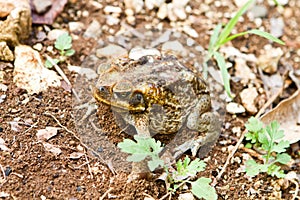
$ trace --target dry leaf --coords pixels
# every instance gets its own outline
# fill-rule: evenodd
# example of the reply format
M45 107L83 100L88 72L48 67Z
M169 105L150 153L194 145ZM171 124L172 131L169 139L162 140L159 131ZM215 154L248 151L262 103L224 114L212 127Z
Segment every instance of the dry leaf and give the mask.
M296 142L300 140L300 90L297 90L292 96L285 100L284 100L278 104L275 108L261 117L261 121L267 124L275 120L279 122L280 124L280 128L285 131L284 132L285 136L284 139L289 141L291 144Z
M53 145L46 142L43 142L43 145L46 151L48 151L56 155L62 154L60 153L62 152L61 149Z
M10 152L10 149L5 145L5 141L0 137L0 150Z
M55 136L60 128L52 127L45 127L47 128L38 130L36 135L39 142L40 141L46 141Z
M78 159L84 155L84 153L78 152L74 152L70 154L69 158L72 159Z

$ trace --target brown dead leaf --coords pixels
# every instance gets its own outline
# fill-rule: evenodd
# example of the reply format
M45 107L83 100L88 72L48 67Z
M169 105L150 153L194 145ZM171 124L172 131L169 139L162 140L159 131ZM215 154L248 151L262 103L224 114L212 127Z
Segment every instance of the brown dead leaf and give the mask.
M46 151L48 151L56 155L60 155L62 151L61 150L60 148L56 147L56 146L46 142L43 142L43 145Z
M275 120L279 122L280 124L280 128L285 131L284 132L285 136L284 139L289 141L291 144L296 142L300 140L300 90L298 89L290 98L286 99L281 102L272 110L261 117L261 121L267 124Z
M72 159L77 159L81 158L84 154L85 153L78 152L74 152L70 154L69 158Z
M55 136L60 128L54 127L45 127L47 128L38 130L36 135L39 142L40 141L46 141Z
M32 11L33 9L32 16L32 20L34 24L47 24L51 25L54 21L57 16L63 11L64 7L67 2L67 0L53 0L52 3L51 9L46 12L45 14L41 15L37 14L32 7Z

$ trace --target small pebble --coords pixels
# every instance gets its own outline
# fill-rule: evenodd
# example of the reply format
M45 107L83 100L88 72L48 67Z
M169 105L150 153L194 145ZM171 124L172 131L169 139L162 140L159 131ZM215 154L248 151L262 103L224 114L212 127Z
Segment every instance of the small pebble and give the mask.
M41 51L43 47L44 46L40 43L35 43L37 44L33 45L33 49L38 50L36 51Z

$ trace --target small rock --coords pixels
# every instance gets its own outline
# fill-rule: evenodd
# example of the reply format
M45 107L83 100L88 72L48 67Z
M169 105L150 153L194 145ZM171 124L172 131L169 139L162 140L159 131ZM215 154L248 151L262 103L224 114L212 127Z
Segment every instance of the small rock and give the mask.
M145 5L147 9L152 10L152 9L158 7L158 8L166 1L164 0L145 0Z
M253 6L249 12L250 15L251 13L252 17L257 18L263 18L267 16L268 12L267 8L263 5L257 5Z
M155 55L159 56L161 55L159 50L158 50L154 48L149 49L145 49L140 47L135 47L137 48L133 48L129 53L129 57L130 59L137 60L142 57L148 55Z
M120 19L116 17L109 15L105 16L106 18L106 23L111 26L116 25L118 25L120 23Z
M171 30L166 30L160 37L155 40L151 42L151 47L154 47L162 43L169 41L170 37L170 36L172 32Z
M7 45L8 44L4 41L1 41L0 44L0 60L7 61L12 61L14 60L14 56L12 52Z
M0 83L0 91L6 92L8 88L8 86L4 84Z
M284 23L283 19L281 17L279 18L271 18L270 21L270 33L274 36L278 38L282 36L283 35Z
M126 9L132 9L136 12L134 13L139 13L143 10L144 2L143 0L124 0L125 5Z
M195 40L194 40L190 38L188 38L186 42L187 44L187 46L191 46L195 44Z
M81 67L77 66L68 66L68 68L71 72L72 71L76 72L81 75L85 75L88 80L92 80L93 79L98 77L96 76L98 76L96 72L90 68Z
M100 23L96 20L93 20L90 25L89 25L87 29L83 35L86 38L92 38L96 39L101 36L102 30L101 32L101 27Z
M191 37L196 38L199 36L196 30L189 26L185 25L183 28L183 31Z
M5 100L7 96L4 94L0 96L0 103L3 103ZM1 148L0 147L0 149L1 149Z
M182 193L184 194L179 194L178 199L179 200L195 200L194 195L191 193Z
M35 43L37 44L33 45L33 49L38 50L36 51L41 51L43 47L44 46L40 43Z
M187 51L179 41L175 40L176 41L171 41L165 42L162 46L162 51L168 51L170 50L175 53L182 56L187 56Z
M53 2L51 1L53 0L33 0L32 2L36 12L39 14L42 14L49 10L49 8L51 8Z
M227 112L229 112L231 114L236 114L243 113L245 112L245 108L241 105L234 102L231 102L227 104L226 107Z
M84 24L80 22L70 22L68 23L69 29L71 32L79 32L83 30L84 28Z
M249 80L253 80L257 77L255 75L248 66L245 59L240 58L235 58L234 63L235 61L235 76L240 78L242 79L241 82L243 84L245 84L249 82Z
M162 4L159 8L159 9L157 13L157 17L161 19L163 19L167 17L168 13L168 8L166 3Z
M127 50L119 46L113 44L109 44L109 45L103 48L99 49L96 50L96 56L100 58L103 57L117 57L127 55Z
M65 33L69 33L65 30L61 29L54 29L52 30L48 33L47 38L52 41L55 40L61 35Z
M245 108L249 113L254 114L257 112L257 109L255 105L255 100L258 95L258 93L255 87L251 87L253 88L247 88L245 89L239 94L241 98L242 103Z
M104 11L106 14L113 13L121 13L122 11L123 10L119 7L107 5L104 9Z
M249 1L247 0L234 0L235 5L240 8L241 7L247 3Z
M266 45L262 51L261 54L258 59L258 65L263 71L267 73L272 74L276 72L278 67L278 63L283 53L282 49L278 47L279 48L274 48L270 45Z

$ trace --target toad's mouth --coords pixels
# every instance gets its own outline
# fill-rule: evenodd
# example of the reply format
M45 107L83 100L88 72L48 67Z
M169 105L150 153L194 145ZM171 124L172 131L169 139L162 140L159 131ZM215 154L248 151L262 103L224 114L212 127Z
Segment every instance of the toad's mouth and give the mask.
M144 104L140 104L134 105L131 104L127 101L113 98L111 94L112 93L106 92L106 93L102 91L102 93L99 88L95 87L94 86L92 90L93 96L96 100L97 101L105 104L112 107L115 110L121 112L135 112L133 113L143 112L147 109L146 108Z

